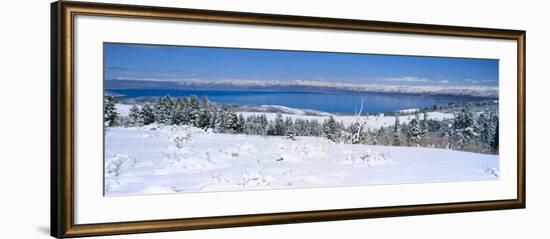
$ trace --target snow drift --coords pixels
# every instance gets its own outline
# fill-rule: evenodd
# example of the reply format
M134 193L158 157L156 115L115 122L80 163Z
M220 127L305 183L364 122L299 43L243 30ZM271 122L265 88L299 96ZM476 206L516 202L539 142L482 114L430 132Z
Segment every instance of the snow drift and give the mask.
M480 180L498 180L498 155L488 155L439 149L403 147L338 144L321 137L298 137L294 140L281 136L269 136L218 134L188 126L168 126L153 124L141 127L115 127L107 129L105 139L105 192L107 196L161 193L225 191L242 190L288 188L323 187L386 184L440 182Z

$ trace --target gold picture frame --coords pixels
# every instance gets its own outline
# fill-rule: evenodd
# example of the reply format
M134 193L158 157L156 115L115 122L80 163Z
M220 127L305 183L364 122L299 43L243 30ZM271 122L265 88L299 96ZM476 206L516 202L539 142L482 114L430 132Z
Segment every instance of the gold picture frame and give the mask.
M51 235L56 238L170 231L294 223L417 215L525 208L525 124L525 82L526 68L525 61L526 31L403 23L280 15L171 8L60 1L51 4L51 50L52 54L51 63L51 108ZM182 218L159 220L90 224L74 224L74 217L74 140L74 109L73 75L74 17L78 15L85 15L147 19L245 24L251 24L261 26L279 26L301 28L314 28L340 30L411 34L512 40L517 42L517 148L517 198L509 200L502 200L397 206L368 208L351 208L331 210L274 213L196 218Z

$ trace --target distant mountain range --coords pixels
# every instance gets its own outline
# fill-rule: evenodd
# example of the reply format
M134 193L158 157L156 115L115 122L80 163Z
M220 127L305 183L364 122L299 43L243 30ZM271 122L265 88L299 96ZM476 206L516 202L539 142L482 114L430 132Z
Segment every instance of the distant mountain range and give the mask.
M373 84L341 83L335 82L298 80L294 81L272 81L250 80L202 80L196 79L173 81L145 80L119 79L115 80L105 80L105 89L197 89L220 90L264 90L275 91L279 90L286 91L307 91L330 92L345 91L358 92L381 93L414 94L437 95L491 98L498 98L498 87L482 86L459 86L455 85L443 86L421 86L399 85Z

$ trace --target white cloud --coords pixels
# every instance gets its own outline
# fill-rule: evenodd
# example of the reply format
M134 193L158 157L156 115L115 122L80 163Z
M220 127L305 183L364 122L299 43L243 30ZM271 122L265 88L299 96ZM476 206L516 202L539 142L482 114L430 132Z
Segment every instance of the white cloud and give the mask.
M387 78L383 79L384 81L397 82L430 82L430 80L423 78L415 77L411 76L407 76L405 77L391 78Z
M463 80L466 82L472 83L476 83L475 84L482 82L481 81L468 78Z

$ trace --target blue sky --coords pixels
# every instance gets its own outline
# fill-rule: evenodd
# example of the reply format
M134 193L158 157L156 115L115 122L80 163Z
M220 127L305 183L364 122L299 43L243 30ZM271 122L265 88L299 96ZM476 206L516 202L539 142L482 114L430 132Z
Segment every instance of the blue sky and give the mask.
M463 85L498 86L498 60L492 59L476 59L379 55L292 51L219 48L141 45L110 43L104 43L104 49L105 79L110 80L124 79L147 80L174 81L190 79L209 80L209 81L233 79L238 80L268 80L285 81L304 80L369 84L406 85L425 85L444 86Z

